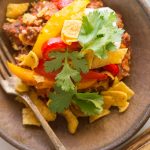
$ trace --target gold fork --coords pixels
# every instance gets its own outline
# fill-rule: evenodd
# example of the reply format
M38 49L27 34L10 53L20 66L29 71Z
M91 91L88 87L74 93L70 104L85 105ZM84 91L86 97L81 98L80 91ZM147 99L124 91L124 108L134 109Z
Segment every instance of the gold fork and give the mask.
M51 128L47 122L41 114L38 109L34 104L30 98L27 93L21 94L17 92L16 92L15 88L16 78L14 78L12 74L9 70L6 63L7 61L15 63L14 59L11 55L4 43L2 39L0 37L0 84L1 86L7 94L12 94L21 97L28 105L30 107L41 124L41 125L47 134L53 146L53 149L60 150L66 150L66 149L54 132Z

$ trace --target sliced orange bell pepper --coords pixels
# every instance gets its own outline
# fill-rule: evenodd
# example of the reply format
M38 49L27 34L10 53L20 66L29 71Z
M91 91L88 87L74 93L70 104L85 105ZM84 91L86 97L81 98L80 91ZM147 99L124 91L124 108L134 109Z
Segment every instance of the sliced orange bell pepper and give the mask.
M47 88L49 88L53 86L55 81L53 80L48 80L48 79L44 77L44 81L39 83L37 82L35 78L35 76L38 76L38 74L31 70L20 67L14 64L8 62L8 64L7 62L8 67L12 73L18 77L27 84L30 85L34 86L38 86L38 84L40 84L40 87Z
M91 80L86 80L80 81L77 85L77 89L80 90L86 89L91 87L98 81L95 79L89 79Z
M83 15L84 14L84 10L89 2L89 0L74 0L71 4L65 7L61 10L54 14L49 20L43 28L40 34L39 35L37 40L33 48L33 50L39 58L42 58L42 53L41 49L43 44L44 43L48 40L53 37L55 37L59 35L63 26L65 20L68 20L72 18L72 16L73 16L79 12L83 11Z

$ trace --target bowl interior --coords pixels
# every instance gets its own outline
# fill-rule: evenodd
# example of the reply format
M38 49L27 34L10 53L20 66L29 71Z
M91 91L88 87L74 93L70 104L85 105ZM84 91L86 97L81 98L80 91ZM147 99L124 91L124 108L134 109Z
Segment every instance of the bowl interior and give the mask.
M88 150L101 148L102 149L108 149L113 147L127 139L128 135L131 135L136 128L143 124L139 121L141 121L150 103L150 80L149 76L150 72L150 44L149 40L150 30L150 23L148 18L141 7L136 0L104 0L105 4L123 15L126 30L131 34L132 40L132 54L131 75L125 81L135 92L135 96L130 102L130 106L128 110L124 113L113 112L112 114L99 120L92 124L89 124L87 118L80 118L80 124L77 132L75 135L71 135L67 132L66 125L67 125L64 119L60 117L54 122L50 123L57 135L68 149L75 150L81 150L85 149ZM50 149L49 141L47 137L41 128L33 127L26 127L22 126L21 113L22 105L14 101L14 97L11 97L5 94L1 88L0 91L0 128L6 136L13 139L19 143L22 148L28 147L29 149L44 150ZM23 2L23 0L2 0L0 2L1 9L0 10L1 19L0 20L0 30L5 18L6 7L9 2ZM1 32L1 37L6 43L10 50L11 50L8 40ZM24 0L26 2L28 0Z

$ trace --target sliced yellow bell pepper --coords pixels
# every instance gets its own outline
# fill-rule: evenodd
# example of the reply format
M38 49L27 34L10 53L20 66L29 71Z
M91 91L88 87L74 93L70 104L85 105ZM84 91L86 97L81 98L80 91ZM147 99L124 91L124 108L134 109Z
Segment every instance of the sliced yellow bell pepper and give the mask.
M20 67L14 64L8 62L7 64L9 69L10 69L11 72L27 84L29 85L36 86L39 84L43 84L41 85L45 88L49 88L53 86L54 85L54 81L49 80L46 78L44 78L44 81L39 83L37 82L34 76L38 76L38 74L31 70Z
M89 0L76 0L69 5L65 7L64 8L53 15L43 28L40 34L39 35L37 40L33 48L33 50L37 55L40 59L42 57L41 48L44 42L45 42L50 39L50 38L55 37L59 35L63 26L65 20L67 20L72 19L72 15L73 16L79 12L80 12L85 9L87 5L89 2Z

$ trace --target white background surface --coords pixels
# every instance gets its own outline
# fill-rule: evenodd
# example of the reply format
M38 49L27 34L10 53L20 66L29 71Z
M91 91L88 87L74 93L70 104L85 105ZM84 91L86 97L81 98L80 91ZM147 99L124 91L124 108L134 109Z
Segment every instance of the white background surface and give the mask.
M0 138L0 150L18 150L12 146L8 143L4 141L4 140ZM145 125L140 131L141 132L138 132L136 136L141 133L146 129L150 127L150 118L147 123Z

